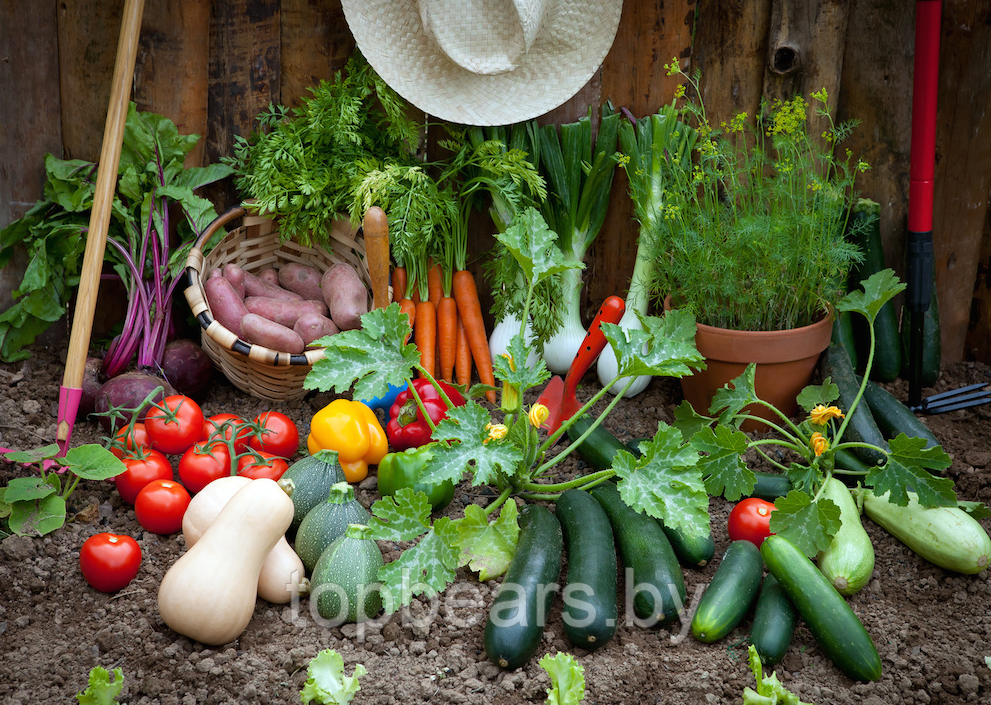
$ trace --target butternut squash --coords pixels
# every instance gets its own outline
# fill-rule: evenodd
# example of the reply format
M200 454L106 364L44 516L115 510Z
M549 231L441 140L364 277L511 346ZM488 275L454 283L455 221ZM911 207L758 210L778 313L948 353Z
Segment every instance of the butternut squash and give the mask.
M305 575L305 568L301 560L283 535L266 557L261 569L258 584L258 597L275 604L287 604L292 600L293 594L302 595L308 593L309 582ZM223 508L235 494L253 480L240 476L234 475L220 478L209 483L193 497L183 517L182 530L187 548L191 548L215 520Z
M248 626L256 603L259 574L265 559L290 525L294 511L292 502L276 482L263 478L251 481L233 496L199 540L180 557L165 574L158 592L159 612L165 624L177 633L207 645L223 645L236 639Z

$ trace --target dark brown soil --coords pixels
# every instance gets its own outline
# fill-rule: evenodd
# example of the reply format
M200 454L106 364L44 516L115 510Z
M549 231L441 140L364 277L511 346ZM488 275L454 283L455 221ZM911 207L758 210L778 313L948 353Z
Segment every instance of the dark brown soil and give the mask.
M178 636L163 624L156 607L157 586L165 572L184 550L182 536L160 536L143 531L110 482L81 485L70 502L75 520L44 538L9 537L0 542L0 702L12 705L73 702L93 665L122 668L126 678L122 702L167 705L298 702L307 662L321 649L331 647L343 655L349 674L358 662L368 668L355 704L438 703L514 704L543 702L549 680L534 658L526 667L507 673L488 662L482 648L482 627L496 582L480 583L465 571L440 599L437 617L417 619L428 609L425 601L414 603L412 614L396 615L386 624L324 628L312 620L305 600L297 611L259 601L250 626L236 642L212 649ZM822 655L807 628L799 626L789 653L777 669L779 677L804 700L816 703L937 703L986 702L991 694L991 672L983 659L991 653L991 583L987 571L971 577L953 574L927 563L865 518L878 557L873 580L849 601L874 639L885 669L877 683L855 684ZM682 627L652 631L621 625L614 641L592 654L567 645L558 613L546 629L541 653L569 649L585 668L587 703L737 703L752 678L746 666L746 624L717 644L700 644ZM0 445L22 450L53 442L65 350L40 348L24 363L0 365ZM925 419L954 460L950 472L961 499L991 501L991 405ZM85 538L102 530L130 534L137 539L145 557L137 579L115 596L96 592L85 583L78 568L78 551ZM656 380L646 392L617 406L606 425L622 438L651 435L681 399L676 383ZM208 414L231 412L250 417L269 407L290 414L306 433L310 416L330 399L322 394L289 405L261 401L241 393L219 376L201 405ZM946 369L935 391L989 380L989 367L961 362ZM726 547L727 503L717 499L710 505L718 556ZM702 570L685 570L689 597L709 583L716 561ZM76 423L73 444L100 440L97 423L81 420ZM358 498L367 505L377 498L373 476L361 484ZM463 484L448 512L456 512L475 499ZM904 401L907 386L900 382L887 386ZM399 555L397 546L382 545L388 561ZM14 470L0 466L0 482L7 482ZM568 460L561 472L574 472L576 462Z

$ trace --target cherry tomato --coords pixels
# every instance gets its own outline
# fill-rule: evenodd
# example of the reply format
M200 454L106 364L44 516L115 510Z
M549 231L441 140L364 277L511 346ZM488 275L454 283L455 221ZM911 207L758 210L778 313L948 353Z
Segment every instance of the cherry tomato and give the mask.
M205 419L203 441L215 438L234 439L233 446L235 454L242 454L246 449L251 432L244 419L234 413L215 414Z
M132 450L139 447L149 447L150 444L144 423L140 422L136 422L131 433L128 433L128 427L126 426L117 431L113 442L111 446L111 452L120 459L123 459L126 450Z
M769 526L771 514L776 508L774 504L759 498L750 497L742 500L735 505L730 514L728 522L728 534L731 541L742 540L747 540L753 543L759 548L763 542L770 534Z
M186 489L178 482L171 480L153 480L139 492L134 505L135 514L140 525L148 531L159 534L171 534L180 530L183 516L191 498Z
M133 505L140 490L153 480L162 479L173 480L173 469L167 457L159 451L149 448L140 448L135 451L128 451L122 459L127 469L116 477L116 487L122 499L129 504Z
M252 435L248 443L251 448L285 458L290 459L298 452L300 441L299 432L294 422L287 415L273 411L260 413L253 421L263 428L259 435Z
M252 479L267 478L277 482L288 468L288 461L283 457L261 451L256 451L262 458L257 458L249 454L245 455L238 459L238 467L237 474Z
M171 395L162 400L161 405L171 412L167 413L155 408L146 415L144 422L151 446L168 455L180 455L195 443L203 439L204 417L201 409L195 401L184 395Z
M99 533L88 538L81 547L79 558L81 571L85 580L94 588L102 592L113 593L128 585L138 573L142 559L141 550L136 541L130 536L107 533Z
M231 459L226 445L221 442L215 441L195 444L184 452L179 462L177 470L179 479L190 493L196 494L212 481L231 474Z

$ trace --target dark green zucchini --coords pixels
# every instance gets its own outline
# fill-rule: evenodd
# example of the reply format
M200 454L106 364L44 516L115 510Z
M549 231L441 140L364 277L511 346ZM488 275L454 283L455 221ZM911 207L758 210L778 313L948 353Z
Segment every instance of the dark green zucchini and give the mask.
M663 625L676 621L684 605L686 591L683 573L673 550L659 522L631 508L624 503L615 484L608 481L592 489L591 494L602 507L609 519L626 573L627 594L633 593L633 608L635 616L642 621L641 626Z
M880 233L879 204L867 199L860 199L853 209L848 230L851 240L861 246L863 261L852 269L848 280L849 290L860 289L862 281L887 267ZM902 365L902 353L899 331L898 313L893 301L889 300L881 308L874 320L875 350L870 379L887 382L896 379L900 373ZM859 314L851 316L857 354L850 353L852 365L859 373L864 372L855 360L865 363L869 356L870 334L867 319Z
M767 501L773 501L778 498L787 495L792 488L791 480L785 475L779 473L761 472L755 472L756 482L753 490L748 496L758 497Z
M607 469L611 467L613 458L619 450L639 455L639 452L635 452L600 424L592 432L576 449L579 456L591 467L595 469ZM583 415L574 419L573 424L566 429L566 434L571 442L576 441L591 425L593 421L592 417L587 414Z
M562 562L563 538L559 522L549 510L539 505L527 505L520 513L520 531L517 547L500 589L491 606L484 631L483 641L487 657L502 668L514 669L527 663L539 647L551 602L555 591L550 587L558 581Z
M893 438L900 433L904 433L908 436L925 439L927 448L940 445L938 440L935 436L915 414L904 404L886 390L872 382L868 381L864 395L864 399L872 414L880 430L887 439Z
M574 645L590 651L605 645L615 634L618 620L616 547L609 518L598 502L586 490L572 489L563 493L556 502L555 514L562 527L567 556L567 580L562 594L564 601L564 629L566 637Z
M758 597L751 629L751 642L757 650L763 664L767 667L773 666L781 661L789 647L798 618L796 610L776 579L770 574L765 576Z
M704 536L687 536L681 528L671 529L662 522L658 522L661 527L681 565L691 568L704 568L712 559L715 552L715 545L711 531Z
M751 541L737 540L730 544L709 585L700 600L691 623L692 634L697 640L707 643L718 641L730 633L745 617L758 592L763 574L763 565L760 552Z
M842 440L866 443L886 450L886 442L874 419L868 406L862 399L851 416L849 410L859 390L859 385L848 355L841 347L830 344L823 355L822 362L822 377L829 377L838 388L840 396L837 403L841 410L849 416L845 432ZM885 462L886 456L884 452L868 448L856 448L855 453L861 460L869 465L874 465Z
M939 309L935 272L933 273L930 305L923 317L922 353L921 364L921 385L925 387L933 386L939 378L941 371L941 339ZM914 314L907 307L903 305L900 335L902 358L901 378L910 379L910 355L909 350L911 334L911 327Z
M853 323L853 318L854 314L846 311L838 311L835 315L833 323L831 342L845 349L850 357L852 366L856 369L859 369Z
M881 661L873 641L860 620L842 596L809 558L783 537L772 535L765 540L760 551L769 571L777 580L825 654L847 675L855 680L874 681L880 677L882 669Z

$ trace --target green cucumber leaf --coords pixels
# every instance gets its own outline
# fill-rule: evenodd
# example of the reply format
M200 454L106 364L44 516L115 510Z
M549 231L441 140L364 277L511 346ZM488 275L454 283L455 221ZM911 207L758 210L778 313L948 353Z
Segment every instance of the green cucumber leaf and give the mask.
M515 501L509 500L503 504L498 518L490 524L489 517L480 506L473 504L466 505L464 518L457 521L458 545L461 551L459 567L467 565L478 574L479 580L485 581L505 573L515 552L520 530L518 522L518 509Z
M49 496L59 491L51 483L47 482L40 476L32 476L11 479L1 497L5 503L12 505L16 502L32 502Z
M813 502L807 493L793 489L785 496L774 501L776 509L771 514L770 531L787 539L806 555L811 558L829 547L831 540L840 527L840 511L834 502L826 498Z
M11 513L8 519L10 530L21 536L36 535L44 535L56 530L65 524L66 508L65 500L57 494L52 494L39 500L33 501L20 501L11 503Z
M19 463L32 464L56 457L60 450L58 444L51 444L25 451L14 451L3 454L11 463Z
M125 464L109 450L97 444L87 444L72 448L66 452L63 462L68 467L70 472L84 479L93 480L105 480L121 474L126 470Z

